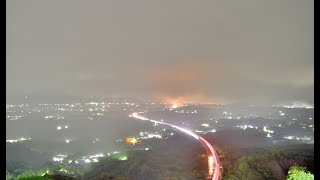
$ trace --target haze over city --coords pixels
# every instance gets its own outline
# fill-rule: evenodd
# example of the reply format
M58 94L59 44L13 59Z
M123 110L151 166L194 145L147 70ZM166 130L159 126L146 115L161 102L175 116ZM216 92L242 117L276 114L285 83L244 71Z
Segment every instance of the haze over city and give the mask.
M314 2L310 0L201 0L150 1L144 0L111 1L61 0L49 1L27 0L6 0L6 180L39 179L54 179L93 180L108 179L125 180L132 179L147 180L180 179L184 180L207 179L214 180L253 179L314 179Z

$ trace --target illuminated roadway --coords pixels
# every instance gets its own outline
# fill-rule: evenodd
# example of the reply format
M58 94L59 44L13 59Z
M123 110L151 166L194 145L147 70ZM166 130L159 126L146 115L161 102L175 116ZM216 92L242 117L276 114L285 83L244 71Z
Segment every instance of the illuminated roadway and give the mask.
M207 153L208 161L208 166L209 170L208 171L209 179L215 180L219 180L220 178L220 164L218 156L212 145L207 141L205 139L189 130L183 128L167 123L161 121L151 120L153 119L148 119L144 117L139 115L139 114L143 113L141 112L139 113L133 113L131 116L138 119L148 121L155 122L153 123L167 125L179 130L193 137L199 141L205 149Z

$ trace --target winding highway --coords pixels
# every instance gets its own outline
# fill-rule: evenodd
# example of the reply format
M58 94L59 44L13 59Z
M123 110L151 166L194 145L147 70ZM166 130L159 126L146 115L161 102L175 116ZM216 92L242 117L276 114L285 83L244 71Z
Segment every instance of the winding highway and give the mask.
M208 160L208 179L217 180L221 179L220 178L220 164L218 156L212 145L207 141L205 139L189 130L164 122L160 121L158 121L146 118L138 114L142 114L144 112L136 112L131 115L131 116L137 119L153 122L157 124L161 124L170 126L183 132L193 137L199 141L205 149L207 154Z

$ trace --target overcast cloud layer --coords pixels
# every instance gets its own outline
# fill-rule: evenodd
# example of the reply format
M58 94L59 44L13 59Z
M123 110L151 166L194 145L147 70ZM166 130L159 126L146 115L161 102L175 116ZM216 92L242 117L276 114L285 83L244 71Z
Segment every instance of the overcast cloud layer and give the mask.
M184 96L193 99L224 102L247 101L259 103L289 101L303 101L313 104L314 90L314 55L313 41L314 35L313 14L314 4L312 0L244 0L196 1L192 0L130 1L117 1L57 0L53 1L39 0L8 0L7 5L7 68L7 95L42 94L61 94L81 96L100 96L119 95L161 97L173 97Z

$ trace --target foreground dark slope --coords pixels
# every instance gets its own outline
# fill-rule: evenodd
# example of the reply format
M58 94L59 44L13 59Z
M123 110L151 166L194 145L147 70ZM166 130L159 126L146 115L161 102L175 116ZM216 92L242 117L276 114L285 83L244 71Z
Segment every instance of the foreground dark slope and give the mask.
M75 174L62 173L58 171L52 171L57 178L59 174L76 179L156 179L204 179L207 169L207 163L205 151L193 138L187 137L176 131L174 136L169 136L167 140L154 139L144 141L142 145L131 146L125 154L129 158L126 160L119 160L119 158L107 157L94 164L88 169L80 171L73 171ZM254 131L232 131L227 130L208 134L204 136L210 143L215 144L220 160L222 167L221 171L222 179L282 179L286 177L288 169L295 164L307 167L307 170L313 172L314 160L314 146L310 144L273 145L267 141L265 135L259 133ZM9 174L13 174L15 170L20 169L26 171L33 167L29 162L28 167L20 161L19 163L7 170ZM46 163L46 167L59 170L64 165L57 163ZM14 157L18 154L25 153L25 149L20 147L21 151L16 147L9 157ZM149 147L149 150L132 150L139 149L139 147Z

